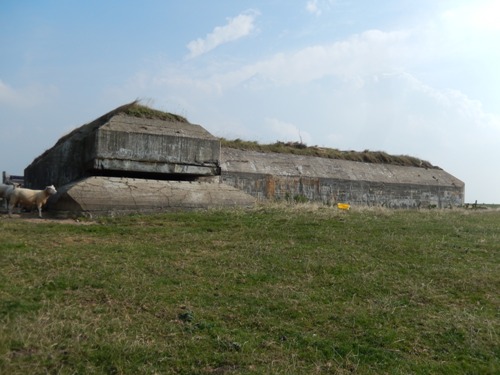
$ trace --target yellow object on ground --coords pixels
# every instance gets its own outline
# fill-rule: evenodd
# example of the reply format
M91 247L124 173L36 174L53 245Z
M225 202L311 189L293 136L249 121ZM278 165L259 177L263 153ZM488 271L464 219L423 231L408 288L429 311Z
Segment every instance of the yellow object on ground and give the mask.
M350 205L346 203L338 203L337 206L340 209L344 210L348 210L350 209Z

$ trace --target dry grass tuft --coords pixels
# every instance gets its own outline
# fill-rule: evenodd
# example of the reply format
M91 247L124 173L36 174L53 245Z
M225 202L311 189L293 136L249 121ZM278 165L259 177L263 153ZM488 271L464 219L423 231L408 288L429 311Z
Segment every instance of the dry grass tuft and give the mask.
M154 109L144 105L139 104L138 102L134 102L133 105L129 106L122 112L130 116L142 118L153 119L175 122L189 123L185 117L179 115L166 112Z

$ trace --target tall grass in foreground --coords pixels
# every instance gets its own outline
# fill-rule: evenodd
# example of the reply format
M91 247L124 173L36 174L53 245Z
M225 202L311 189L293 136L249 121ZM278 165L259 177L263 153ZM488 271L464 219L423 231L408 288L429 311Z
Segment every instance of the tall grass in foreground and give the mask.
M85 225L0 219L0 374L154 374L314 374L319 373L398 374L492 374L500 372L500 277L500 211L341 211L304 205L292 207L261 207L248 211L222 210L102 219Z

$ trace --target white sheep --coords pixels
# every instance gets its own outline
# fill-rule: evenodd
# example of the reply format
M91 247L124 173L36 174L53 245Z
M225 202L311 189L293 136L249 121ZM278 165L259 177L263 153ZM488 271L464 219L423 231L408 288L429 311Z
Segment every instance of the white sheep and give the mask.
M42 215L42 207L47 201L50 196L56 194L57 192L54 186L50 185L43 190L35 190L24 188L16 188L12 191L10 196L9 213L9 217L11 217L13 208L18 204L30 208L36 204L38 211L38 215L41 219Z
M16 185L12 184L0 184L0 198L2 198L5 202L5 208L8 208L8 204L10 199L10 195L11 195L13 190L15 189Z

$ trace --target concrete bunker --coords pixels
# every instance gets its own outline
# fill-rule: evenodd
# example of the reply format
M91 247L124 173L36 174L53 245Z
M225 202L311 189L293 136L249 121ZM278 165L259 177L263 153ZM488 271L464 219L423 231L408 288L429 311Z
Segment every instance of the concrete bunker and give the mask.
M182 208L203 208L216 206L251 205L256 199L236 188L220 183L220 141L199 125L192 124L182 117L151 109L134 102L118 108L76 129L64 136L51 148L35 159L25 170L25 183L29 188L55 184L59 192L49 203L50 210L59 214L108 214L124 212L143 212Z
M250 151L221 145L220 139L212 135L199 125L192 124L182 117L152 109L134 102L118 108L74 130L57 141L55 145L34 160L24 171L26 187L39 188L54 183L59 193L48 204L50 211L58 215L106 215L118 213L159 211L163 210L253 205L258 200L283 200L299 196L307 200L330 204L344 202L356 205L383 206L395 208L452 207L464 205L464 183L441 169L346 160L299 155Z

